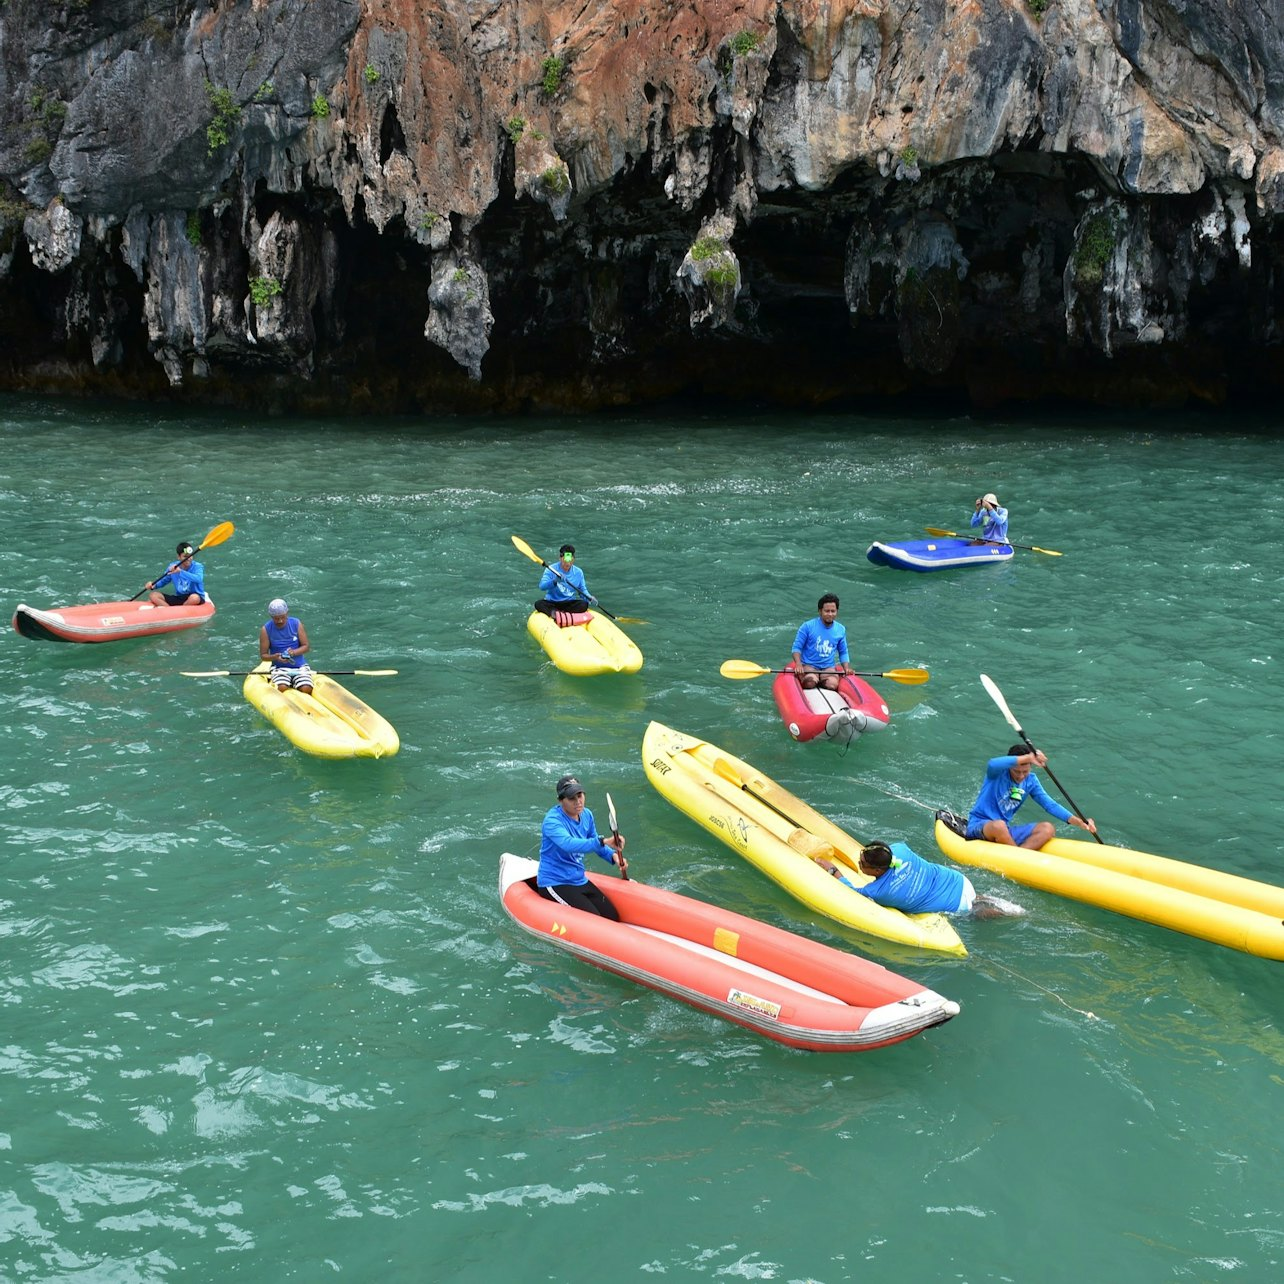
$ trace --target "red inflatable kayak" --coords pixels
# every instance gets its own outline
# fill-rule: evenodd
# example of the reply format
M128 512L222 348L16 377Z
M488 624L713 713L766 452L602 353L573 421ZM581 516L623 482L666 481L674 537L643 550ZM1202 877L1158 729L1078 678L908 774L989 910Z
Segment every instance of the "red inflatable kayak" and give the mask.
M203 624L213 616L215 608L211 600L196 606L158 607L142 600L78 605L42 610L21 604L16 609L12 622L14 629L25 637L38 640L78 643L106 642L186 630Z
M617 922L540 897L533 887L538 862L506 853L500 860L499 892L506 912L527 932L591 964L654 989L789 1046L816 1051L862 1051L899 1042L958 1015L959 1005L873 962L697 900L633 881L589 876L604 891L621 916Z
M842 677L837 692L822 688L804 689L792 671L782 671L773 681L773 697L787 729L795 740L808 741L821 736L847 743L863 733L884 729L890 720L889 708L879 694L861 678L849 676Z

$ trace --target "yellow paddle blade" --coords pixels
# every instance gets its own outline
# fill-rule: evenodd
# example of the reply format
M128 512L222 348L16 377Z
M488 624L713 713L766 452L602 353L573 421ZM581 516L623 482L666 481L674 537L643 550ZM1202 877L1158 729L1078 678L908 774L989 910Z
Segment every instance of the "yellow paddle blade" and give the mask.
M198 550L218 545L224 542L231 537L235 529L231 521L221 523L213 527L198 547Z
M902 668L885 671L881 674L870 676L880 676L905 685L920 685L925 683L929 680L930 674L925 668Z
M940 528L928 527L923 529L930 535L941 537L959 537L956 532Z
M543 565L545 564L542 558L536 554L529 544L514 534L510 536L512 542L519 551L536 563Z
M748 661L743 660L729 659L720 666L720 673L723 677L733 679L750 679L772 673L772 670Z
M1059 557L1064 555L1061 552L1047 549L1036 546L1030 546L1033 552L1034 551L1042 554Z
M722 758L716 758L713 764L715 773L727 780L739 788L745 788L744 781L728 761Z

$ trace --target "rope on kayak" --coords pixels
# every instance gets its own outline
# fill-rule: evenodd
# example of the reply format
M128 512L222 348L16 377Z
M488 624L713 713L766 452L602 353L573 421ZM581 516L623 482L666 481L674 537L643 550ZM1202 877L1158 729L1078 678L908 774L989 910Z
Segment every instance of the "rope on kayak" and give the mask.
M902 792L890 790L869 780L862 780L858 779L858 783L864 784L900 801L907 802L934 813L940 810L939 806L925 803Z

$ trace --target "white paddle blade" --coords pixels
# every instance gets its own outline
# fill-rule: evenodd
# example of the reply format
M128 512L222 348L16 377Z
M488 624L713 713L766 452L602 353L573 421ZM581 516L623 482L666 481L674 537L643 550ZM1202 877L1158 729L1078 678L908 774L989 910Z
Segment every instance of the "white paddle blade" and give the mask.
M988 675L980 674L980 680L984 688L993 700L1007 722L1019 734L1023 735L1022 729L1012 713L998 687Z
M606 798L608 809L608 813L609 823L613 833L618 830L617 818L615 808L609 792L606 792Z

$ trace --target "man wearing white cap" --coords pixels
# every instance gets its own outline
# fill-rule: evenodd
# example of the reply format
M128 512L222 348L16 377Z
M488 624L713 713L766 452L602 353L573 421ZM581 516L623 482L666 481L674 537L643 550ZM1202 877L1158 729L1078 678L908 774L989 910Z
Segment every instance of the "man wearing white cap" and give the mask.
M269 618L260 630L259 647L261 660L271 663L270 681L281 691L291 687L306 695L313 694L314 674L302 656L311 649L305 629L300 620L290 615L288 605L284 599L274 598L268 605Z
M1008 510L1000 505L994 492L989 492L976 500L970 525L974 528L984 523L982 538L974 539L973 543L988 542L1006 544L1008 536Z

